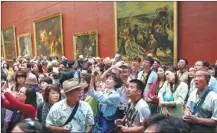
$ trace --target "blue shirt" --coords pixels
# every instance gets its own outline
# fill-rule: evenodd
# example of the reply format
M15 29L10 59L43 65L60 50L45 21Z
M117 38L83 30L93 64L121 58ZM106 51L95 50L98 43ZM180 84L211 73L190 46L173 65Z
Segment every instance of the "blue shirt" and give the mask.
M108 94L106 94L102 92L95 91L94 89L89 89L88 92L88 94L94 98L98 101L99 101L100 109L100 110L103 114L104 118L105 117L111 116L115 114L118 106L119 106L121 100L120 97L119 93L113 89L110 89Z
M146 100L148 93L148 92L152 84L156 79L157 81L157 73L153 71L152 71L149 76L146 84L145 87L143 95ZM143 83L144 81L144 71L140 71L138 75L137 79L142 81Z
M217 95L217 81L212 75L209 82L209 85L207 86L209 86L211 91L215 92Z

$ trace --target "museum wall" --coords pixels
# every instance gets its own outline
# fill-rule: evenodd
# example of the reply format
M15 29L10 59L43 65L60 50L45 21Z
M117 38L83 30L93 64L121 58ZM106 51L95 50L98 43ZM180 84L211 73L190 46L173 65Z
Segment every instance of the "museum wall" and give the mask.
M29 32L32 34L32 42L34 46L33 31L33 21L61 12L63 15L63 34L64 52L65 56L69 59L73 59L73 34L76 33L92 31L97 31L99 34L98 40L99 46L99 56L104 57L110 56L111 58L114 54L115 50L115 41L114 18L114 13L113 2L2 2L2 11L1 28L4 29L14 24L16 28L16 36ZM207 59L212 65L217 58L217 51L216 53L217 45L217 39L216 35L217 33L216 16L217 2L179 2L178 29L178 57L183 58L188 58L190 66L198 59Z

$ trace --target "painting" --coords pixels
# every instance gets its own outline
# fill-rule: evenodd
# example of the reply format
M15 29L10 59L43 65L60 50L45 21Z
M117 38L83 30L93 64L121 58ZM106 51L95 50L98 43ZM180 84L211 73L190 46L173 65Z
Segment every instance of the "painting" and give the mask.
M4 53L3 42L3 35L1 31L1 57L5 58L4 57Z
M18 42L18 55L23 56L31 57L33 56L32 51L32 46L31 35L30 33L26 33L26 34L19 35L17 38Z
M85 57L97 57L98 55L98 33L96 32L89 32L85 33L80 33L74 34L73 40L74 44L73 47L74 45L74 58L77 59L79 55L83 55Z
M38 56L36 55L40 56L41 55L49 57L50 56L56 56L60 58L63 54L64 56L63 47L63 43L62 24L62 14L59 13L57 14L40 19L41 20L34 21L33 26L34 31L35 49L35 55Z
M115 21L116 51L124 56L122 57L128 60L137 55L142 58L145 56L151 56L160 60L163 64L167 65L172 64L177 62L177 2L166 2L162 1L158 2L140 1L136 2L126 2L118 1L120 2L115 2L114 7L115 17Z
M15 58L17 56L16 47L15 27L14 25L12 26L7 28L2 31L2 36L3 50L4 50L3 52L4 56L7 61L12 61L14 57Z

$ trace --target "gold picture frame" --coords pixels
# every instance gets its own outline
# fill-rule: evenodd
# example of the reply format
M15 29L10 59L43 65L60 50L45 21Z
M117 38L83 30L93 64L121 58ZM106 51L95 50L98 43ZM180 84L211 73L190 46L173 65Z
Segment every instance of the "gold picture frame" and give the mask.
M5 58L4 55L3 40L3 32L1 30L1 57Z
M33 56L32 43L31 33L24 33L26 34L22 34L18 36L17 35L18 47L18 55L21 56L26 56L31 57Z
M81 33L77 33L73 35L73 47L74 59L78 59L79 54L80 55L84 55L86 57L95 57L99 56L98 47L98 32L85 32Z
M3 46L2 44L3 48L3 54L5 58L5 60L9 61L13 61L13 57L14 59L17 55L16 43L16 39L15 26L13 25L9 27L4 29L2 32L2 40Z
M39 20L37 20L33 22L34 38L34 48L35 56L41 55L46 56L56 56L60 58L64 55L63 38L62 18L62 13L58 13L47 17L45 17Z
M178 49L177 44L178 31L177 30L177 2L163 2L165 1L153 2L147 1L129 2L120 1L118 2L114 2L114 12L115 34L115 49L118 53L122 54L124 59L128 60L137 55L142 58L145 56L150 55L155 58L158 58L162 63L166 65L176 64L178 55L177 50ZM167 39L164 34L164 40L160 40L159 36L163 36L164 33L168 35ZM166 17L160 15L164 11ZM165 21L168 23L162 23L159 21Z

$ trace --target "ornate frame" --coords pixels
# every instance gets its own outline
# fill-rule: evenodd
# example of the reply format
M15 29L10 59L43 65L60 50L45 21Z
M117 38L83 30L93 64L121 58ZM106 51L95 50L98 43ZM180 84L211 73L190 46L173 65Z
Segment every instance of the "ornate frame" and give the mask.
M34 52L35 54L33 55L38 56L37 49L37 43L36 38L37 40L36 35L36 24L39 22L46 21L48 19L55 17L60 16L60 26L61 30L60 28L61 34L61 42L60 40L62 51L61 50L62 54L63 57L64 53L64 48L63 44L64 46L63 39L63 28L62 21L63 17L62 19L62 13L57 13L46 17L44 17L38 20L35 20L33 23L34 38Z
M33 55L33 51L32 38L31 33L24 33L26 34L22 34L18 36L17 35L18 47L18 55L22 56L19 54L21 54L20 51L21 53L20 48L21 48L20 45L20 38L22 37L29 36L31 41L31 54L32 52L31 56L35 56Z
M99 56L98 45L98 32L83 32L81 33L75 33L73 36L73 50L74 58L75 60L77 55L76 50L77 38L78 36L91 35L95 35L96 39L96 56Z
M177 41L178 33L178 23L177 25L178 20L177 22L178 16L178 2L173 2L173 6L174 10L173 12L174 20L173 18L174 26L174 35L173 48L174 52L173 57L173 64L176 64L177 63L178 53L178 39ZM114 16L115 32L115 51L119 50L118 49L118 44L117 31L117 27L118 29L117 24L117 2L114 2L113 6L114 8Z
M17 56L17 52L16 43L16 36L15 29L15 25L13 25L11 26L6 28L2 30L2 40L3 46L2 44L3 51L2 49L5 60L9 61L13 61L13 59L7 59L6 53L5 50L5 44L4 35L4 31L12 27L13 29L14 43L15 51L11 51L14 52L15 52L15 56Z

